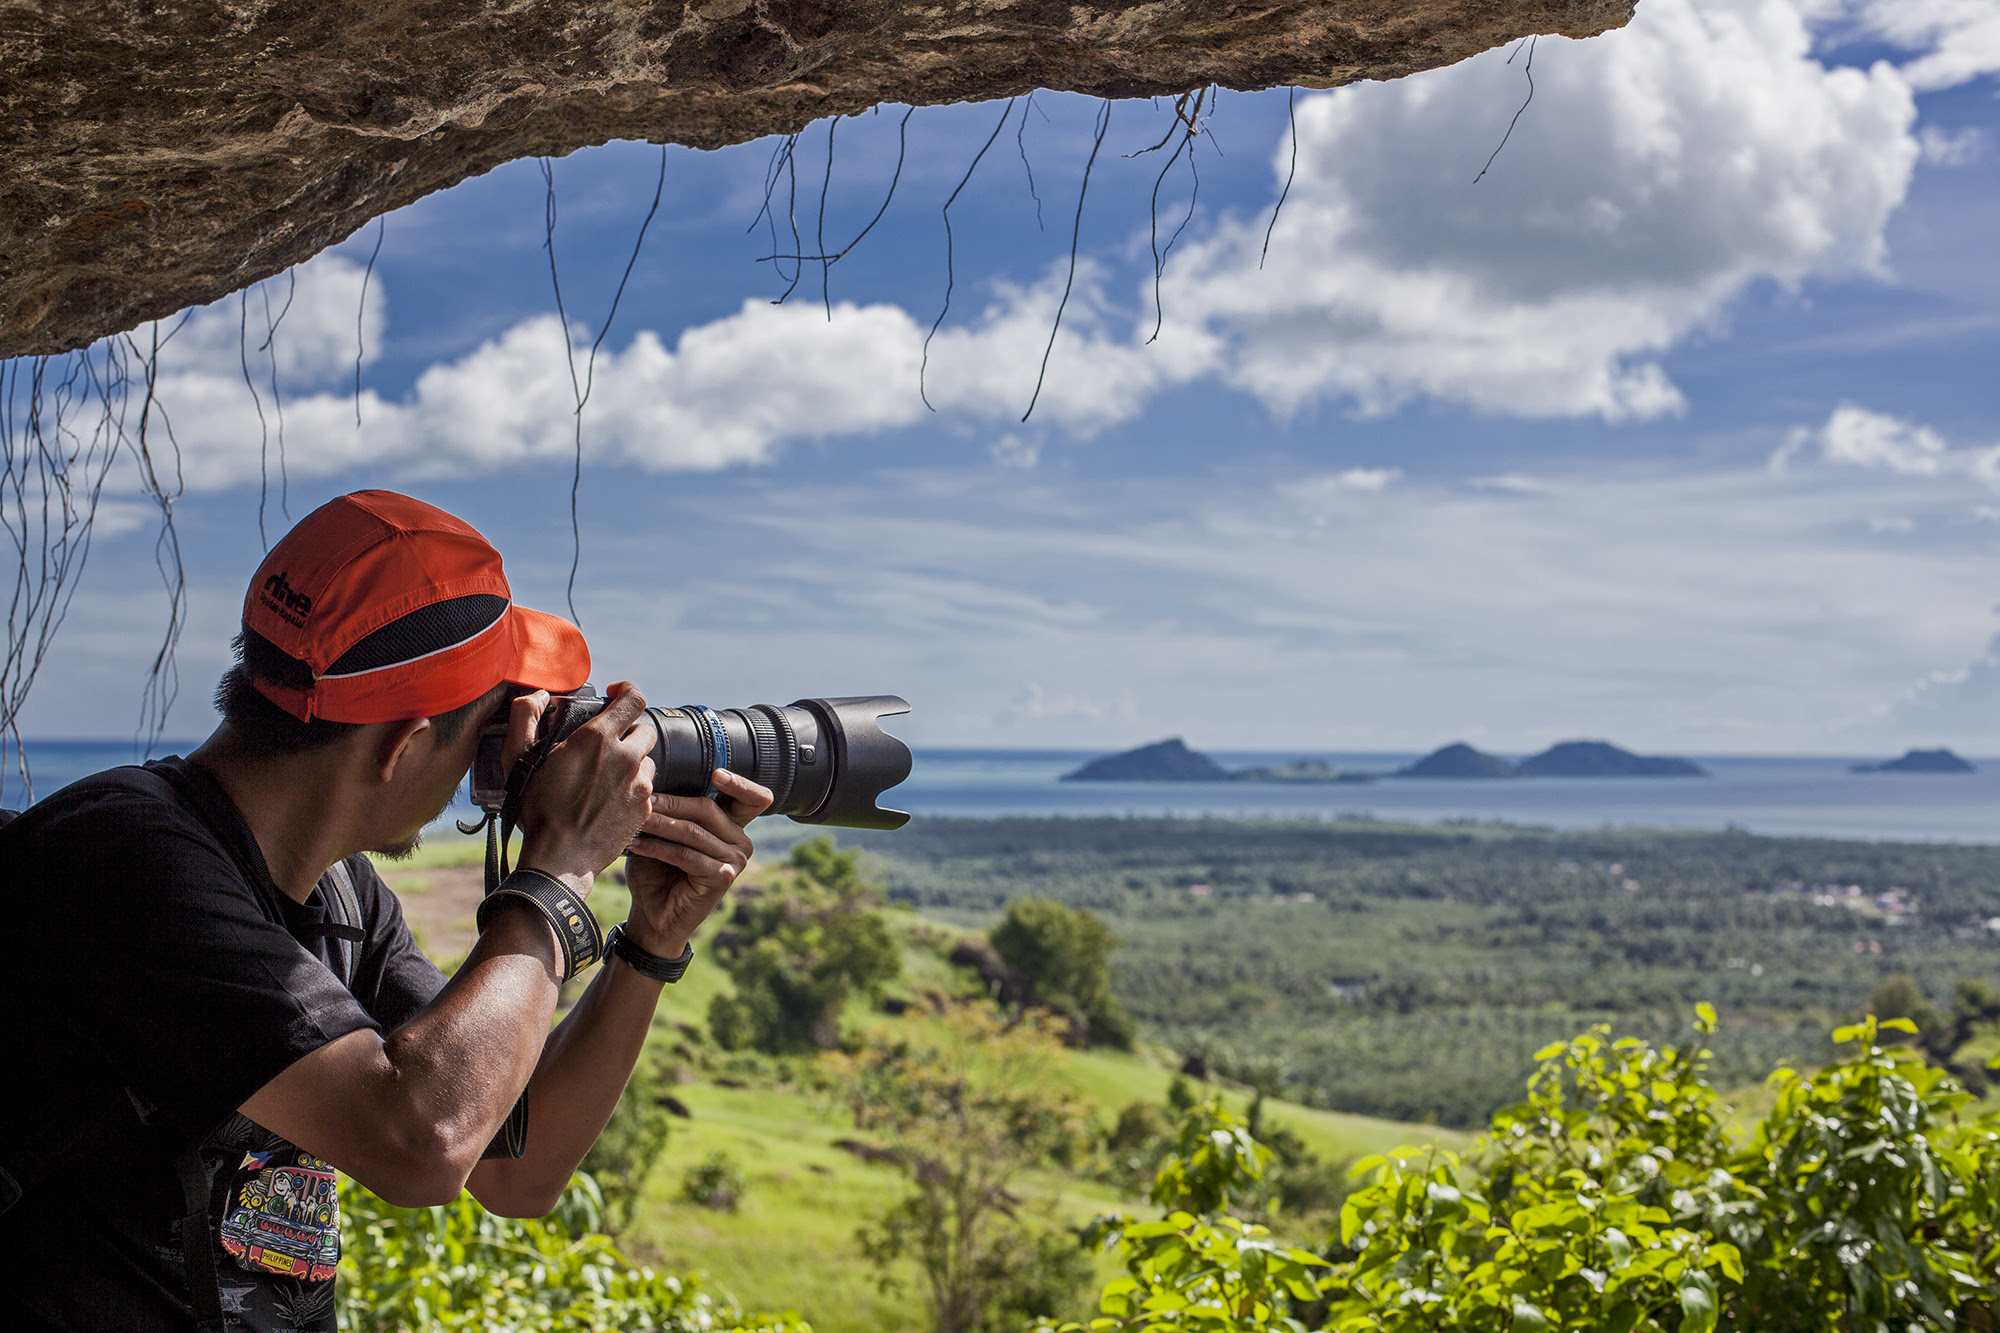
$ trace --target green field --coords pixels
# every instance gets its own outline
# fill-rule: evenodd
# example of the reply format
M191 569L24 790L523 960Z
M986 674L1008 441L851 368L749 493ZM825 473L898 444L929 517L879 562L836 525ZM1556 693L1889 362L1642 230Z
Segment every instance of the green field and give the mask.
M624 1245L638 1257L670 1268L700 1270L751 1307L799 1310L823 1333L917 1333L928 1325L914 1284L885 1294L855 1244L856 1226L900 1197L904 1179L893 1167L867 1164L833 1142L858 1137L845 1110L811 1086L810 1064L728 1057L710 1047L704 1038L708 1003L732 984L720 967L700 963L667 994L656 1018L652 1055L681 1080L662 1085L692 1113L689 1119L676 1119L666 1148L648 1176ZM1291 1129L1320 1159L1336 1162L1404 1145L1465 1143L1467 1135L1431 1126L1408 1125L1270 1100L1264 1110L1270 1122ZM1061 1074L1110 1125L1132 1100L1162 1101L1175 1070L1175 1053L1143 1044L1137 1053L1094 1051L1066 1054ZM913 910L892 910L886 917L903 946L904 974L891 993L902 999L931 991L966 991L968 981L941 957L962 927ZM1048 1171L1029 1176L1021 1192L1030 1211L1073 1227L1110 1208L1142 1212L1148 1205L1095 1180ZM716 1212L679 1197L684 1173L718 1150L732 1156L749 1183L736 1213ZM476 863L479 847L454 839L427 846L410 861L384 868L418 894L432 891L397 872ZM617 920L625 912L625 891L608 876L593 893L592 906L603 921ZM857 1003L848 1013L848 1027L889 1020ZM1250 1099L1243 1089L1218 1087L1232 1108L1242 1113ZM746 884L772 873L754 868ZM1108 1257L1101 1276L1114 1273Z
M1939 1009L1948 1009L1958 979L1999 980L2000 848L1634 830L1567 833L1489 825L1407 826L1367 820L1006 819L917 821L897 833L842 832L842 840L879 856L893 897L947 922L979 928L1011 897L1044 895L1099 912L1123 940L1115 959L1118 995L1147 1036L1320 1107L1471 1127L1518 1094L1536 1048L1597 1022L1663 1043L1685 1040L1693 1004L1707 999L1722 1011L1714 1078L1725 1086L1757 1083L1778 1061L1824 1063L1829 1028L1860 1011L1875 986L1898 973L1912 977Z

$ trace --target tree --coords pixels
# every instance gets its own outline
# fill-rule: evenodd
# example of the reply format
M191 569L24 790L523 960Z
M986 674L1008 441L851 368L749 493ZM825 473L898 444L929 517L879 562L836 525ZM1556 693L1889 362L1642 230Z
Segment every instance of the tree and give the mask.
M1118 941L1101 919L1087 909L1073 908L1052 899L1030 898L1009 901L999 924L988 933L989 942L1001 959L1028 979L1029 1002L1069 1017L1074 1028L1081 1028L1086 1044L1131 1048L1133 1027L1112 993L1109 958Z
M1091 1115L1080 1097L1054 1077L1061 1050L1048 1019L1034 1013L1008 1023L996 1007L984 1002L952 1010L942 1020L907 1016L873 1029L854 1053L824 1056L826 1071L845 1096L858 1128L888 1136L890 1153L909 1179L909 1194L857 1233L863 1251L893 1286L892 1267L908 1258L917 1264L936 1333L963 1333L1017 1326L1028 1316L1047 1317L1088 1277L1089 1265L1074 1237L1038 1235L1020 1218L1021 1202L1011 1187L1022 1172L1042 1164L1077 1162L1091 1142Z
M732 930L719 934L714 948L734 980L735 995L718 995L711 1003L709 1018L712 1033L725 1050L758 1049L774 1055L831 1049L838 1042L840 1013L851 994L875 994L900 972L900 952L879 913L880 889L863 873L858 850L841 850L823 835L797 845L790 856L791 881L740 901L731 919Z

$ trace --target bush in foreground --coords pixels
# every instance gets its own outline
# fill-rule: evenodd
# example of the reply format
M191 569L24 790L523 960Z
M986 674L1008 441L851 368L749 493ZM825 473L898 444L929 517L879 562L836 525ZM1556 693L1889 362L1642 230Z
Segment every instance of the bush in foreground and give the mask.
M1261 1179L1268 1154L1216 1105L1190 1111L1176 1156L1160 1170L1153 1196L1168 1212L1159 1223L1101 1218L1097 1234L1124 1257L1128 1273L1104 1290L1101 1317L1067 1330L1229 1333L1268 1328L1365 1333L1533 1333L1551 1329L1638 1333L1875 1333L2000 1328L2000 1116L1961 1120L1969 1094L1907 1049L1883 1047L1880 1030L1910 1031L1910 1024L1869 1021L1833 1034L1856 1053L1809 1076L1784 1068L1772 1076L1779 1100L1746 1145L1734 1148L1722 1132L1725 1109L1703 1075L1707 1052L1698 1045L1667 1051L1599 1029L1543 1050L1526 1102L1496 1114L1481 1148L1464 1159L1443 1150L1403 1151L1357 1165L1370 1179L1343 1204L1339 1237L1324 1256L1284 1245L1228 1211ZM1715 1013L1702 1005L1698 1035L1713 1033Z
M390 1205L354 1182L342 1180L342 1254L337 1291L340 1327L372 1333L428 1333L458 1330L504 1333L811 1333L810 1326L794 1315L746 1315L729 1296L706 1290L695 1276L664 1274L626 1260L603 1233L603 1199L591 1177L579 1173L549 1218L516 1221L495 1217L466 1194L443 1207L405 1208Z

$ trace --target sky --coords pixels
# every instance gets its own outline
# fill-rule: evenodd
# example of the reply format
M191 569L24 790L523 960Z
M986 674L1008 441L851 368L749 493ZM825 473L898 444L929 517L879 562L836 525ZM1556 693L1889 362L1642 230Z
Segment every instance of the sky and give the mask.
M660 704L897 692L915 705L899 731L919 746L1116 748L1175 735L1211 749L1418 750L1457 739L1508 752L1589 736L1652 752L1873 754L1921 744L2000 754L2000 0L1642 0L1629 28L1586 41L1547 37L1404 80L1318 92L1216 95L1185 145L1171 104L1062 97L872 113L713 153L627 142L502 168L401 210L292 272L191 314L160 351L157 400L172 425L184 491L174 508L189 590L169 737L201 735L249 573L291 521L335 494L389 486L453 510L499 545L522 603L568 612L574 463L580 545L573 601L602 681L632 678ZM109 478L86 573L20 721L28 736L129 737L167 614L155 561L159 522L126 461Z

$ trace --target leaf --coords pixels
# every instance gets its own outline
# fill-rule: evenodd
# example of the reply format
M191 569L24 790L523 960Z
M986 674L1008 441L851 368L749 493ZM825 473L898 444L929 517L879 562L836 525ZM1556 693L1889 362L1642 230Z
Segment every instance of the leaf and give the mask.
M1697 1029L1705 1033L1713 1032L1717 1025L1717 1014L1713 1005L1705 1000L1696 1004Z
M1897 1017L1881 1021L1878 1025L1879 1030L1886 1031L1898 1031L1914 1035L1918 1033L1918 1027L1912 1020L1906 1017Z
M1538 1307L1527 1302L1516 1301L1512 1308L1511 1333L1542 1333L1550 1327L1549 1319Z
M1720 1243L1710 1247L1708 1254L1710 1261L1732 1280L1739 1283L1744 1282L1745 1274L1741 1253L1736 1246L1726 1243Z
M1686 1279L1680 1291L1680 1302L1685 1315L1679 1333L1713 1333L1717 1325L1719 1312L1713 1281L1706 1273L1695 1272Z

